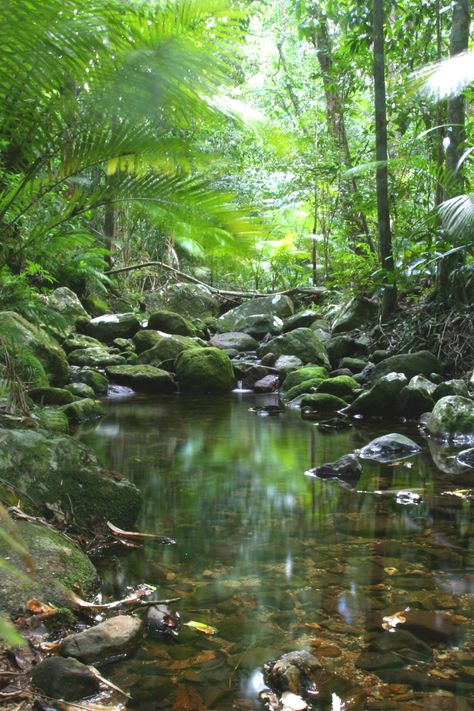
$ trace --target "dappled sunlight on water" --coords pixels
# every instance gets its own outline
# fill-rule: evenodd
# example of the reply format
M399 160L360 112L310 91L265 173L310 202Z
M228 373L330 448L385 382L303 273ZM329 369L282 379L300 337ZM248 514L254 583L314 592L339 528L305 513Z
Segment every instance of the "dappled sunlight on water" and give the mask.
M263 709L257 694L263 686L262 665L289 651L308 649L347 684L333 688L337 696L364 687L370 692L367 708L415 710L435 709L433 695L446 694L450 709L468 709L474 693L473 614L474 568L472 504L468 500L445 493L469 486L471 473L451 474L434 466L427 442L392 423L385 429L363 425L340 433L323 433L293 410L263 418L248 408L277 402L273 396L234 393L227 398L199 398L176 396L109 400L106 417L96 425L79 430L78 435L95 449L103 463L133 480L143 491L144 503L137 529L176 539L175 547L147 543L144 547L101 562L105 593L115 597L127 586L145 582L157 585L160 598L182 597L178 607L182 620L198 620L219 628L217 636L205 637L184 626L176 643L149 636L136 658L116 665L111 677L132 692L134 709L246 710ZM334 482L305 477L304 472L363 446L375 437L390 430L414 436L424 448L419 456L388 466L364 460L362 475L353 491ZM412 616L387 632L387 618L410 607ZM316 709L332 709L332 695L313 702ZM443 452L435 451L437 463L447 461Z

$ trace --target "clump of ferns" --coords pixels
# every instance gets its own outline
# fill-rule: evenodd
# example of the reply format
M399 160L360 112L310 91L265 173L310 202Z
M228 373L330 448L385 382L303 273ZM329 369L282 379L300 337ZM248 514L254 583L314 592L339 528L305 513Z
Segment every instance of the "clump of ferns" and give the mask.
M6 401L4 406L4 410L7 415L19 416L30 416L30 409L27 396L28 382L26 378L28 377L28 363L23 361L21 354L7 342L4 338L0 337L0 384L4 385L6 393Z

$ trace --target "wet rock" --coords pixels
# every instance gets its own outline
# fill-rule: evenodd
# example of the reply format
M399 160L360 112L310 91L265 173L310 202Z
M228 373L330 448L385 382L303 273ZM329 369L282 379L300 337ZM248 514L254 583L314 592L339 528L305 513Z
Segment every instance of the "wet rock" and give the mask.
M248 362L238 361L234 360L232 363L235 375L238 380L242 380L242 383L245 388L254 388L255 383L269 376L275 376L276 374L274 368L263 366L265 365L259 365L252 361Z
M370 300L365 297L358 296L351 299L342 309L339 313L333 324L333 333L339 333L353 330L371 322L377 316L378 310L378 306L376 302Z
M278 375L268 375L263 378L255 382L254 387L255 392L260 393L270 393L276 391L278 388L279 383L279 379Z
M425 642L419 639L412 633L404 629L400 625L388 631L372 633L367 634L367 650L373 652L397 652L401 657L405 658L412 653L416 653L416 659L432 660L433 654L431 646Z
M63 317L64 321L64 325L62 329L66 333L71 333L74 329L76 323L82 319L89 321L90 317L77 296L72 290L67 287L60 287L55 289L52 293L45 297L47 303L49 308L55 311Z
M443 382L437 385L433 393L433 398L435 402L444 397L451 396L469 397L468 389L466 383L460 379L451 379Z
M95 393L92 387L91 387L85 383L78 382L74 382L64 387L76 398L84 398L95 399Z
M62 409L71 425L76 425L92 420L98 419L104 415L103 409L100 403L94 399L86 398L71 403L62 407Z
M293 355L299 358L305 363L312 363L326 367L330 365L325 346L312 330L307 328L299 328L280 336L277 336L264 345L259 348L257 352L260 356L264 355L268 352L272 352L278 357L282 355Z
M317 428L322 431L341 431L346 430L352 428L352 424L346 418L337 416L323 421L318 422Z
M227 312L217 320L217 328L218 332L223 333L234 331L240 331L252 333L252 316L265 317L270 323L275 316L280 320L279 330L281 331L283 324L282 320L292 315L294 310L293 304L289 297L282 295L262 297L246 301L239 306Z
M355 338L348 335L333 336L326 344L326 347L330 361L335 365L342 359L349 357L362 356L368 354L368 346L366 340L362 338Z
M106 343L110 343L117 338L132 338L141 327L137 317L132 313L121 313L117 314L108 314L94 318L85 327L85 333L90 336L98 340Z
M160 309L151 313L148 320L148 329L159 331L166 333L175 335L190 336L194 336L194 328L185 318L178 313L164 309Z
M417 454L421 452L421 448L417 443L405 436L397 433L384 435L373 440L359 451L359 456L363 458L383 463L388 463L397 461Z
M402 662L399 656L393 652L373 652L363 651L356 660L356 666L367 671L376 671L382 669L402 666Z
M456 475L466 473L467 470L465 465L457 461L457 456L458 452L445 444L432 438L428 438L427 441L433 463L437 469L447 474L454 474Z
M258 342L253 337L246 333L240 332L230 332L228 333L217 334L210 339L209 344L210 346L219 348L223 350L233 349L237 351L255 351L258 346Z
M437 387L423 376L414 376L410 381L399 393L397 398L398 408L401 414L406 417L417 417L425 412L431 412L434 406L434 402L432 394Z
M155 367L163 367L162 364L169 362L172 364L170 369L173 369L175 360L185 350L200 348L206 345L198 339L185 336L166 334L162 332L158 332L150 331L151 334L157 334L158 338L156 338L153 346L147 350L141 351L138 358L138 364L151 365ZM134 339L138 351L140 351L142 346L142 342L139 343L138 336Z
M82 334L73 334L66 339L62 342L62 346L67 354L73 351L91 347L103 348L103 344L96 339L86 335Z
M284 411L277 405L266 405L259 407L255 407L249 408L249 411L255 412L261 416L275 416L280 414Z
M75 398L72 393L65 389L49 387L44 387L40 388L32 388L28 390L28 396L36 403L40 405L64 405L73 402Z
M18 373L24 376L25 381L40 386L50 385L60 387L70 381L70 371L65 352L56 340L44 330L34 325L15 312L3 310L0 314L0 332L7 345L11 343L13 353L21 348L22 356L22 362L15 363ZM22 372L26 366L26 372Z
M471 399L459 396L447 396L437 401L427 421L427 425L431 434L439 438L456 440L457 439L466 439L474 436L474 403Z
M25 614L27 601L33 598L48 602L59 607L71 607L68 591L73 589L87 596L95 590L98 580L97 573L93 565L84 553L68 538L43 526L26 521L16 521L16 527L22 541L34 561L34 569L27 571L20 555L10 548L6 549L5 543L0 543L0 555L9 558L10 563L18 570L27 574L28 578L21 578L3 568L0 578L0 614Z
M94 367L104 367L114 365L126 364L126 360L123 356L115 353L112 353L103 346L99 347L92 346L90 347L78 349L70 352L68 356L68 360L71 365Z
M314 477L322 479L335 479L349 484L354 487L359 480L362 470L360 463L354 454L348 454L338 459L334 462L325 464L311 469L305 472L306 476Z
M430 611L414 609L410 609L402 613L405 620L403 627L405 630L410 631L416 636L428 642L434 641L446 644L458 642L463 638L463 630L459 622L455 620L452 614L447 612Z
M323 393L315 393L313 394L305 394L301 400L301 409L303 417L307 409L312 414L319 416L325 416L343 409L347 406L346 402L340 398L334 395Z
M431 353L425 350L412 353L395 355L389 357L375 365L371 373L372 382L377 382L381 378L392 372L403 373L409 379L417 375L422 375L429 377L431 373L442 373L442 367L438 359Z
M63 657L72 657L84 663L93 663L117 656L133 654L139 646L142 639L144 624L140 618L129 615L119 615L106 620L95 626L78 633L69 635L62 640L60 652Z
M403 373L390 373L384 376L369 390L360 394L349 406L348 412L352 414L359 414L373 416L387 416L387 414L398 415L396 398L401 389L407 384L407 379Z
M273 364L272 364L278 373L281 381L284 381L285 377L290 373L295 371L299 369L304 365L301 359L295 356L281 356L277 358ZM262 363L265 361L262 357Z
M275 662L264 665L264 677L265 681L271 688L276 690L280 693L285 691L289 691L295 694L304 694L309 690L315 689L322 678L326 679L328 675L316 657L305 651L287 653Z
M40 505L57 504L63 511L72 513L79 522L88 523L93 516L108 520L125 529L134 523L141 504L141 494L133 484L125 479L116 480L101 467L94 453L75 439L66 435L57 435L41 430L12 430L2 429L0 436L2 443L0 450L0 478L9 482L18 490L28 492L29 496Z
M99 690L99 682L93 671L88 667L75 659L59 657L48 657L35 667L32 674L32 683L46 695L56 699L63 699L67 701L75 701L96 694Z
M177 637L179 632L180 624L179 615L175 613L166 605L161 604L152 606L148 610L146 616L146 626L149 632L156 634L173 637Z
M106 369L106 373L112 382L130 387L137 392L154 393L152 394L174 392L176 388L174 381L169 372L149 365L130 365L113 366Z
M456 460L459 463L469 468L474 469L474 448L470 448L462 451L457 455Z
M84 383L91 387L97 395L107 394L108 386L108 380L106 376L96 370L89 368L84 368L73 375L73 382Z
M234 387L234 375L231 362L227 355L217 348L196 348L183 351L176 360L176 377L182 392L203 393L222 393L229 392Z
M305 327L309 327L319 318L319 314L312 310L308 309L306 310L300 311L289 317L285 319L282 330L284 334L285 333L292 330L296 328Z
M260 361L261 365L272 367L275 365L276 359L277 361L276 356L272 353L267 353ZM302 363L299 364L302 365Z
M359 385L352 377L344 375L340 375L323 381L317 388L317 393L326 393L334 395L344 399L348 397L352 397L355 390L359 388Z
M319 366L305 366L307 367L297 369L288 374L283 383L280 392L285 393L295 386L312 379L318 379L321 381L328 378L328 373L326 368Z
M350 357L343 357L339 363L339 367L343 369L348 369L352 373L356 374L362 372L367 365L367 361L360 358Z

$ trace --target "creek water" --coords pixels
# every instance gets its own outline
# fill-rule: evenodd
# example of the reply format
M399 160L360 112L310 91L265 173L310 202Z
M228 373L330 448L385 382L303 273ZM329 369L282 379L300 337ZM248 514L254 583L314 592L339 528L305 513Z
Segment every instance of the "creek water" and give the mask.
M106 416L96 424L79 429L77 436L95 450L103 464L131 479L143 492L144 503L136 529L175 539L175 546L148 542L144 546L99 560L104 596L114 599L140 583L156 585L159 598L182 598L174 607L183 622L195 620L217 627L218 633L209 637L183 625L177 640L148 635L136 656L107 668L107 676L133 696L128 708L182 711L251 711L265 708L257 695L264 686L262 665L288 652L305 649L316 655L330 674L323 696L312 701L314 710L373 709L466 711L474 707L474 591L473 506L463 491L471 485L472 474L456 465L451 452L435 445L399 423L358 424L346 432L328 433L301 419L299 412L288 410L277 416L261 416L248 408L276 403L274 397L234 392L228 397L159 396L116 397L105 401ZM304 476L305 471L362 447L377 435L396 431L412 436L424 447L421 454L390 466L364 461L362 476L354 489ZM353 694L362 687L370 694L365 704Z

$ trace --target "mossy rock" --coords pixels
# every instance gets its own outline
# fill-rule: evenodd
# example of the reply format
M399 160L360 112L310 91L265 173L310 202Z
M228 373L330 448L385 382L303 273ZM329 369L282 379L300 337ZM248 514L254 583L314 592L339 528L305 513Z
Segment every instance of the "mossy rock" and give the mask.
M280 392L281 399L285 402L289 402L302 395L303 394L315 393L324 380L320 378L311 378L304 381L283 392Z
M112 382L130 387L138 392L153 393L167 393L174 392L176 388L175 383L169 372L149 365L124 365L120 366L114 366L106 369L107 374Z
M85 328L86 334L103 342L108 343L112 343L115 338L132 338L141 327L140 323L134 313L118 313L116 314L106 314L95 318L90 321Z
M378 312L378 304L363 296L358 296L352 298L342 309L339 313L333 324L332 333L338 333L351 331L367 324L374 320L377 316Z
M91 347L103 348L103 344L96 339L86 335L82 334L74 334L69 337L63 341L62 345L67 354L73 351Z
M87 312L76 294L72 290L67 287L59 287L45 297L49 308L57 312L64 320L65 325L63 329L65 333L70 333L75 329L75 325L79 320L84 319L90 320L90 316Z
M319 414L322 416L328 415L347 407L347 403L343 399L331 394L324 393L306 394L301 400L301 408L309 408L314 412Z
M462 379L453 379L441 383L437 385L433 393L433 398L435 402L444 397L455 396L467 397L469 396L467 384Z
M322 380L326 379L328 376L328 372L326 368L319 366L308 366L296 369L287 375L281 387L281 392L285 393L292 388L308 380L314 379L316 378Z
M470 437L474 438L474 402L469 398L458 396L447 396L437 401L429 417L427 425L431 433L436 436L445 439L452 439Z
M95 296L88 296L83 299L84 305L88 313L93 317L99 317L105 315L110 312L110 307L108 303L102 298Z
M355 338L348 335L338 335L333 337L325 344L329 358L332 364L337 365L342 358L366 355L368 352L368 346L365 340L361 338Z
M84 368L74 374L74 381L80 383L84 383L92 388L97 395L107 394L108 388L108 380L106 376L94 369L88 368Z
M41 362L41 371L35 379L35 384L40 385L43 368L49 384L60 387L70 381L70 371L65 352L56 340L45 331L29 322L17 313L10 311L0 312L0 332L4 341L10 349L13 360L21 362L24 357L24 353L29 351L35 359L34 363ZM20 366L20 372L24 372Z
M367 361L363 359L359 358L351 357L345 357L340 360L339 367L341 368L345 368L349 369L352 373L356 374L361 372L367 365Z
M442 373L442 366L438 359L429 351L424 350L413 353L395 355L387 358L376 364L371 374L372 382L376 382L382 377L392 372L402 373L409 379L417 375L422 375L429 377L431 373Z
M136 352L128 351L123 351L123 355L126 359L127 364L130 365L135 365L139 363L139 357L137 353Z
M135 346L132 339L115 338L112 345L117 348L124 353L132 351L135 351Z
M219 300L211 291L204 286L187 283L175 283L168 286L158 292L148 292L143 295L143 299L148 313L161 309L168 309L174 312L178 312L186 318L191 319L199 318L200 319L216 316L219 310Z
M71 403L75 400L74 396L68 389L49 387L39 387L35 388L28 389L28 396L36 403L40 405L65 405Z
M88 398L95 399L95 393L92 387L91 387L85 383L79 382L74 382L64 387L76 398Z
M307 310L300 311L296 313L284 320L282 331L285 333L300 327L310 327L315 321L319 319L320 315L316 312L310 309L305 309Z
M294 355L301 359L303 363L312 363L326 367L330 365L329 360L324 343L318 337L310 328L297 328L285 334L275 337L259 348L257 352L260 357L268 353L272 353L277 357L284 355Z
M359 384L352 377L345 375L339 375L325 380L318 386L317 391L319 393L328 393L344 399L352 396L355 390L359 388Z
M43 408L35 409L33 413L34 418L38 421L39 427L57 433L68 433L70 426L68 418L61 408L57 407L45 407Z
M238 332L246 332L256 336L256 332L264 334L273 330L272 324L274 319L278 319L276 323L280 332L283 325L282 319L290 317L294 311L293 303L289 297L284 295L276 295L274 296L260 297L246 301L222 315L217 321L217 329L219 333ZM262 327L257 327L255 320L256 316L258 319L263 318L265 325Z
M177 313L163 309L161 309L152 313L149 317L148 322L148 328L154 330L160 331L175 335L190 336L194 336L194 328L185 318Z
M155 332L159 334L159 339L155 341L153 347L141 353L138 358L138 363L152 365L159 368L162 362L169 362L174 363L177 357L184 351L188 349L194 349L202 347L198 340L187 336L173 335L160 332Z
M101 467L94 453L84 445L68 435L56 435L44 430L19 429L15 430L0 429L2 444L0 451L0 478L10 483L21 492L27 492L40 509L49 504L57 504L81 523L87 524L95 517L111 521L123 529L134 525L141 503L141 495L138 489L126 479L117 480Z
M225 351L230 356L229 351L234 351L236 354L242 351L257 351L258 343L251 335L243 332L228 332L230 333L215 334L209 341L210 346L219 348Z
M163 334L157 331L147 329L143 329L135 334L136 335L132 338L137 353L140 354L152 348L163 339Z
M69 353L68 358L70 364L83 367L85 366L94 367L105 367L111 365L116 365L125 364L126 362L125 358L121 355L109 352L104 346L98 347L94 346L76 350Z
M63 407L63 411L71 424L74 425L81 424L85 422L97 419L103 416L104 412L100 402L90 398L85 398L71 403Z
M176 363L176 376L182 392L201 393L225 393L231 391L234 385L234 374L230 359L225 353L217 348L210 347L208 348L196 348L185 350L178 356Z
M353 414L359 414L371 416L380 416L395 415L399 414L399 410L397 397L399 393L407 384L407 379L403 373L389 373L381 378L371 389L360 394L349 407L349 412Z
M26 604L32 597L59 607L71 607L71 601L68 596L68 591L74 591L85 597L93 593L98 583L97 573L93 565L84 553L69 539L59 533L45 527L26 521L16 521L15 527L25 548L33 559L34 567L32 571L25 570L24 564L19 555L4 541L0 541L0 555L8 558L10 563L26 577L19 577L3 569L0 578L0 612L4 614L21 614L27 612Z
M400 392L397 397L398 405L398 409L403 416L409 418L415 418L426 412L431 412L434 406L434 400L430 393L425 389L407 384Z

